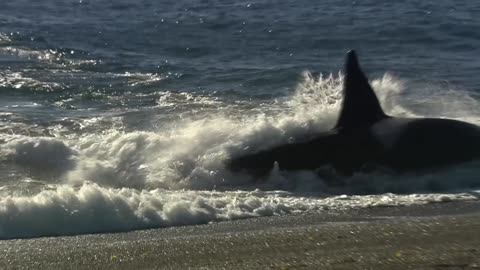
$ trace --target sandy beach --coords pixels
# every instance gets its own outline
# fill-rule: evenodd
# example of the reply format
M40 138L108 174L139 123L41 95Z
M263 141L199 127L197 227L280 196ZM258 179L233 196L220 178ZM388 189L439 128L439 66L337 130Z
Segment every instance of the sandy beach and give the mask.
M9 240L0 241L0 269L480 269L480 204L476 202L456 202L407 207L388 207L339 212L307 213L277 217L258 218L193 226L158 229L120 233Z

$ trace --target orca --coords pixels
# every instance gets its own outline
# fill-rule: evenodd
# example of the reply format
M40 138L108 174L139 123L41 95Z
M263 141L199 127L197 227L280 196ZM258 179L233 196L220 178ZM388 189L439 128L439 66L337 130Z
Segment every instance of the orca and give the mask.
M281 171L308 170L316 170L325 166L331 166L338 175L350 175L362 171L370 171L374 168L386 168L388 172L399 173L432 170L474 160L480 157L480 127L473 124L450 119L434 118L399 118L387 115L383 110L377 97L359 64L354 50L347 52L344 70L345 75L343 85L343 99L339 117L334 128L304 141L289 143L252 153L232 158L227 161L227 167L233 172L245 172L251 175L259 177L268 175L275 165Z

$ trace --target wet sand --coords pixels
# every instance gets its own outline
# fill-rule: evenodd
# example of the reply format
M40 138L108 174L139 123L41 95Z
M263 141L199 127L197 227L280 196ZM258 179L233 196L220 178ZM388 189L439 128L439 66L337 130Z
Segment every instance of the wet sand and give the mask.
M306 213L279 217L259 218L192 226L119 233L10 240L0 241L0 269L480 269L480 202L456 202L431 204L423 206L377 208L339 212Z

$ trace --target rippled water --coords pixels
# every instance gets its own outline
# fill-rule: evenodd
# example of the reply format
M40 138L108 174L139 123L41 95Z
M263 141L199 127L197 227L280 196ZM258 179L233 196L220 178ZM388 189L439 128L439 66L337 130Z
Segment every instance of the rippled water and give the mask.
M347 187L328 187L321 177L310 172L284 173L274 172L262 182L225 170L223 160L241 153L329 129L335 121L341 96L341 69L345 51L355 48L385 109L391 115L450 117L479 124L480 66L480 5L473 1L415 1L391 2L365 1L208 1L133 1L129 0L25 1L4 0L0 6L0 220L0 238L103 232L203 223L238 218L286 214L294 212L411 204L477 199L480 173L476 162L425 175L358 174L346 180Z

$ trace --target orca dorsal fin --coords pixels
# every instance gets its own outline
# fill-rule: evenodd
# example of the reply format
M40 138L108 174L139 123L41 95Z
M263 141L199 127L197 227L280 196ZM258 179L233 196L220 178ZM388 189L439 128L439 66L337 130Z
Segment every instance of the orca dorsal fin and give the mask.
M351 50L346 54L345 71L344 69L345 75L343 87L344 98L340 114L335 127L337 129L351 129L370 125L382 119L390 117L384 113L376 96L365 75L360 67L355 51Z

